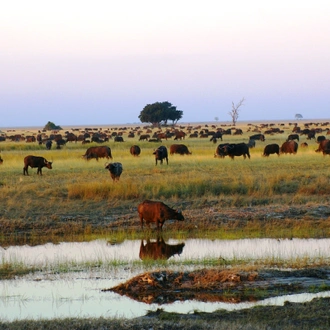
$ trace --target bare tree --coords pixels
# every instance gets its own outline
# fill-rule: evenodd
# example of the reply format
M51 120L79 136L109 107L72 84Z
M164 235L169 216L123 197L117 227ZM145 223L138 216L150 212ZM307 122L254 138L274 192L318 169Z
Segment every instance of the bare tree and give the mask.
M240 101L240 102L235 105L233 101L232 104L232 109L229 113L232 119L233 126L235 126L239 116L240 107L242 106L244 101L245 101L244 96Z

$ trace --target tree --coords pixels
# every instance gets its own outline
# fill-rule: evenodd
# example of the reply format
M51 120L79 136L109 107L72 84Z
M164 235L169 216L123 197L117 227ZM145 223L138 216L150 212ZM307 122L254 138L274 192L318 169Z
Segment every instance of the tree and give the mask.
M48 123L44 126L44 130L62 130L62 128L61 127L56 125L52 122L48 121Z
M179 110L169 102L165 101L166 102L158 102L151 104L147 104L144 108L140 113L138 117L142 123L150 123L154 125L154 126L158 126L162 123L166 125L169 119L175 124L178 120L182 118L183 114L183 111Z
M295 114L295 119L298 119L296 120L301 119L304 117L300 114Z
M235 105L233 101L232 104L232 110L230 111L229 112L230 117L231 115L233 126L235 126L239 116L240 107L242 106L244 101L245 101L244 96L240 101L240 102Z

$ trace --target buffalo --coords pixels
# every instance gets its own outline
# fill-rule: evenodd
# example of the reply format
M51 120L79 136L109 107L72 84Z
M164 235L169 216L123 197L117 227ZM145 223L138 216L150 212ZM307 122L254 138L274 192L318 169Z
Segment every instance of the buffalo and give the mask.
M138 145L134 145L130 147L130 154L134 156L135 156L135 157L140 155L141 151L140 147Z
M245 160L247 155L250 160L249 146L245 143L239 143L237 144L229 144L222 147L224 156L228 155L231 159L234 159L235 156L242 156L242 154Z
M173 244L166 244L162 237L157 237L157 241L152 241L149 239L146 240L146 244L143 239L141 242L139 256L141 260L167 260L171 257L177 254L179 255L182 253L185 243Z
M75 134L70 132L71 133L67 133L66 137L66 141L69 142L77 142L78 139L76 135Z
M182 131L177 131L175 132L175 136L174 140L180 140L185 139L186 133Z
M289 153L292 154L296 154L298 149L298 143L293 140L291 140L283 143L280 149L280 152L285 154Z
M163 163L163 159L165 159L168 166L168 152L166 147L165 146L161 146L157 148L153 153L155 156L155 162L157 166L157 163L159 160L162 165Z
M31 142L36 142L36 137L34 136L26 136L25 138L26 142L30 143Z
M45 144L47 150L50 150L52 146L52 141L51 140L47 140Z
M176 220L183 221L184 217L181 211L174 210L162 202L146 200L138 205L138 212L142 230L143 228L143 221L144 219L148 227L150 227L150 223L152 222L156 223L157 230L162 230L163 225L166 220Z
M141 136L140 134L139 141L147 140L145 141L147 141L150 139L150 135L148 134L142 134Z
M56 149L61 149L61 145L62 146L66 145L66 140L62 139L64 138L60 138L55 140L56 142Z
M326 140L326 137L323 135L321 135L317 137L317 143L321 143L319 142Z
M211 141L215 139L221 139L222 142L222 135L223 135L221 131L220 132L219 130L215 132L210 141Z
M122 173L123 169L122 164L118 162L113 162L115 163L106 163L105 165L105 169L108 169L110 173L110 175L114 182L115 181L119 181L119 179Z
M24 164L23 171L23 175L29 175L28 173L28 169L29 165L31 168L38 168L37 171L38 176L39 174L42 175L42 169L43 167L47 167L48 169L52 169L52 162L47 161L44 157L36 156L29 155L24 158Z
M118 135L114 137L114 142L124 142L124 140L122 136L118 136Z
M257 134L250 136L249 139L252 140L256 140L265 141L265 136L262 134Z
M98 161L99 158L103 158L112 159L111 151L110 147L106 146L101 146L97 147L92 147L88 148L83 156L85 159L89 160L94 158Z
M319 142L318 147L319 148L314 151L318 152L324 152L324 150L330 149L330 141L329 139L325 139L325 140Z
M315 130L311 130L307 135L307 139L310 140L313 138L314 140L315 138L316 131Z
M225 157L224 148L222 147L229 145L229 143L222 143L224 144L219 144L216 149L214 156L214 157L218 157L223 158Z
M267 145L266 145L264 149L263 156L267 157L271 154L277 154L279 157L279 153L280 149L278 144L269 144Z
M182 144L172 144L170 147L170 153L171 155L175 154L186 155L184 154L188 155L191 154L188 149L186 145Z
M299 135L297 134L290 134L287 139L287 141L294 140L300 141L299 140Z
M3 160L0 154L0 164L3 164Z

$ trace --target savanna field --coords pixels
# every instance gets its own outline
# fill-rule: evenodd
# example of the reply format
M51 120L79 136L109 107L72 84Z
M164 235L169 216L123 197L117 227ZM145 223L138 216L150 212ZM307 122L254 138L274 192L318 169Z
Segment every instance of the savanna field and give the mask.
M265 238L287 239L298 238L312 238L321 239L330 237L330 208L329 203L330 155L314 151L319 148L318 136L329 137L330 123L325 121L299 121L295 124L287 122L239 123L234 127L229 124L216 123L169 126L160 129L135 125L103 126L87 130L89 134L102 133L102 139L107 136L107 141L100 143L67 142L57 150L55 141L50 150L46 149L45 142L51 134L61 134L66 141L66 131L78 136L87 132L83 127L64 127L59 132L46 131L42 134L44 143L26 142L26 136L37 136L41 128L1 129L1 135L7 139L0 142L0 155L4 162L0 166L0 246L30 244L34 245L46 242L77 241L86 241L101 237L111 237L115 241L140 238L156 232L155 225L151 224L151 229L141 229L136 206L146 199L161 201L174 209L182 211L186 221L165 221L162 237L180 239L198 238L219 239ZM250 135L263 134L266 141L256 140L255 147L249 148L250 159L237 156L233 160L228 155L223 158L214 155L219 143L248 143ZM295 126L315 132L315 138L299 133L298 149L296 154L272 154L268 157L263 156L265 146L271 144L282 145L293 132ZM29 175L23 175L24 157L28 155L41 156L52 162L52 170L44 167L41 175L37 175L37 168L28 168ZM113 159L86 160L82 157L90 146L110 146ZM174 132L174 129L185 132L186 136L181 140L174 140L174 135L158 142L140 141L141 134L148 134ZM309 261L301 259L282 266L293 268L329 267L329 259ZM34 270L6 264L0 267L1 278L11 278ZM119 180L114 182L105 166L108 162L121 162L123 170ZM194 325L188 320L183 321L174 316L162 315L169 329L173 328L172 319L183 329L192 329ZM161 145L168 148L168 164L155 164L154 150ZM170 154L170 147L174 144L185 144L192 153L188 155ZM231 134L225 134L215 142L211 141L212 132L231 129ZM140 156L134 157L130 152L131 145L138 145L141 149ZM230 267L250 267L249 262L240 261L240 265L226 264ZM24 137L19 141L10 141L9 136L20 134ZM94 320L94 329L105 326L102 320ZM155 329L165 325L158 318L153 325ZM68 320L67 328L78 327L74 320ZM115 142L115 135L123 136L123 142ZM126 326L116 324L119 328L133 329L135 325ZM21 324L11 323L12 328L19 329ZM200 327L206 326L202 316ZM49 328L58 327L54 322ZM193 133L197 133L197 137L189 137ZM241 129L243 134L234 134ZM273 266L270 260L266 267Z
M140 226L136 208L139 203L146 199L159 200L186 214L187 222L174 224L163 227L168 230L177 225L184 234L192 233L198 235L195 226L205 230L210 225L217 227L217 223L209 223L211 217L224 212L229 214L219 217L219 230L226 220L241 220L247 217L251 220L257 220L260 211L269 220L277 219L276 213L285 212L279 216L284 228L286 221L299 216L300 221L307 220L316 212L320 214L320 219L327 221L327 209L329 202L329 173L330 156L314 151L319 147L315 139L307 139L307 135L299 135L298 150L296 154L271 155L267 157L262 156L265 145L276 143L280 146L292 132L294 125L289 123L279 123L266 127L249 124L236 126L243 131L243 135L234 135L236 130L232 129L232 135L223 135L223 141L211 142L209 136L205 138L191 138L186 126L176 128L187 133L184 140L175 141L173 137L157 142L139 141L139 134L146 133L146 128L124 127L101 127L101 132L110 137L109 141L101 144L93 143L87 144L68 142L58 150L54 142L51 150L46 150L45 144L40 145L36 142L0 142L2 162L0 180L2 199L1 219L3 226L2 237L14 236L21 231L35 232L41 234L50 230L53 234L61 234L60 227L70 223L72 228L66 228L61 232L73 234L77 231L102 232L115 229L131 229L134 233ZM256 146L250 149L251 158L235 157L235 159L214 157L216 147L221 143L249 142L249 136L273 129L280 129L281 133L264 134L265 141L256 141ZM192 154L188 155L169 154L169 164L163 163L156 166L153 151L162 144L169 149L171 144L184 143ZM23 176L23 158L29 154L43 157L53 162L51 171L44 167L42 176L36 175L37 169L29 169L29 176ZM111 149L113 160L103 158L86 161L83 157L87 148L93 145L108 145ZM105 162L122 162L123 172L118 182L112 181L109 171L105 169ZM231 128L229 124L225 125L192 125L192 132L204 132ZM301 128L319 129L320 133L316 133L316 137L327 134L327 126L298 122ZM9 135L20 134L37 136L37 130L26 130L2 133ZM129 148L136 143L142 149L139 157L133 157L130 153ZM114 142L113 132L122 134L124 142ZM330 232L322 228L322 236L328 236ZM59 132L64 137L69 128L65 128ZM134 132L134 138L127 137L130 132ZM172 129L162 127L162 132ZM308 147L300 147L305 141ZM153 129L151 135L160 129ZM49 136L53 131L43 133ZM76 129L73 134L79 135ZM255 212L256 219L252 219Z

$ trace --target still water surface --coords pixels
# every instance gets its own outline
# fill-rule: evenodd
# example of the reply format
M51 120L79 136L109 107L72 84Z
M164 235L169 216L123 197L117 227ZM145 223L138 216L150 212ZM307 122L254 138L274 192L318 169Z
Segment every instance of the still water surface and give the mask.
M31 274L20 279L0 281L0 320L32 319L46 319L70 317L125 317L129 318L145 315L148 310L156 310L160 305L141 303L111 292L101 292L102 289L110 288L129 279L145 270L142 260L140 269L135 263L140 260L140 252L147 244L146 239L142 242L138 240L126 241L117 245L112 245L105 240L96 240L91 242L50 244L35 246L12 246L5 248L0 248L0 263L19 263L23 265L41 267L43 271L36 274ZM330 259L330 239L297 239L287 240L265 239L221 240L189 239L183 242L172 239L163 243L161 251L170 251L169 255L161 258L180 261L189 260L203 260L208 258L264 260L295 260L301 258L313 259L318 258ZM257 305L272 304L280 305L287 301L308 301L318 296L330 296L330 292L324 292L319 294L304 294L278 297L251 303L204 303L196 301L178 302L161 306L164 310L187 313L197 310L211 312L220 308L230 310L248 308ZM55 274L53 270L60 265L78 265L85 263L80 272L64 273ZM114 261L123 261L127 263L123 266L86 269L86 263L91 263L99 262L105 265ZM169 264L169 267L184 270L186 266ZM134 267L129 264L135 261ZM181 254L170 255L172 252ZM151 244L157 241L151 240Z

